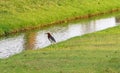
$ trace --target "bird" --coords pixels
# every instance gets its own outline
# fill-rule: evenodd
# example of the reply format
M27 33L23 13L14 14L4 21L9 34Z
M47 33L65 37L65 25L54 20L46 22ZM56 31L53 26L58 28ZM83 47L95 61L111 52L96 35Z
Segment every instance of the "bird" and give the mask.
M52 44L55 43L56 43L56 41L54 37L48 32L49 33L46 33L49 40Z

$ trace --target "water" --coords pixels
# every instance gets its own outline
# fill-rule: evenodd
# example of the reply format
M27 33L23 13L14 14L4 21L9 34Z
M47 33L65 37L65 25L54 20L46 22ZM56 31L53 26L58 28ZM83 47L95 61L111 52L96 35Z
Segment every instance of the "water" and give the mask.
M20 35L14 37L4 38L0 40L0 58L7 58L15 54L22 52L23 50L32 49L38 49L43 48L52 44L50 42L48 39L46 34L44 33L49 32L52 34L52 35L56 40L58 42L64 41L69 39L73 37L80 36L84 34L85 34L98 31L101 30L112 27L119 25L120 19L115 17L111 17L109 18L105 18L96 20L92 20L88 22L71 23L67 24L69 25L63 26L55 26L42 30L40 30L36 32L30 32L24 33Z

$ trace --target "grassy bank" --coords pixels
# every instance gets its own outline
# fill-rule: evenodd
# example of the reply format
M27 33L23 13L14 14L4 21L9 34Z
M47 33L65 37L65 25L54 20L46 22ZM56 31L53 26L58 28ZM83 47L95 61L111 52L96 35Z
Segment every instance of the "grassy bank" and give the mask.
M0 34L5 34L9 32L16 32L21 29L26 28L28 29L34 26L44 26L44 24L50 23L56 21L61 20L72 17L78 16L82 16L87 14L91 14L108 11L109 10L120 8L120 0L0 0Z
M0 72L3 73L119 73L120 71L120 45L120 26L119 26L112 28L102 31L85 35L78 37L73 38L67 41L56 44L43 49L32 51L26 51L20 54L14 56L10 58L4 60L0 60Z

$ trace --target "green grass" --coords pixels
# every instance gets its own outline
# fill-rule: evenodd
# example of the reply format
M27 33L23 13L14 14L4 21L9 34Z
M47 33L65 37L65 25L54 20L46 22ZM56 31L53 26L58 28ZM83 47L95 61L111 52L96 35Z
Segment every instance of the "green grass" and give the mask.
M11 57L7 59L2 60L1 58L0 63L0 72L3 73L119 73L120 71L120 26L118 26L113 28L112 28L94 33L89 34L73 38L63 42L47 47L43 49L37 50L32 51L34 50L25 51L22 53Z
M120 8L120 0L0 0L0 34L5 34L6 32L10 32L15 30L19 30L23 28L27 28L28 27L41 25L52 22L59 20L62 20L66 18L77 16L84 15L92 13L104 12L105 11L117 8Z

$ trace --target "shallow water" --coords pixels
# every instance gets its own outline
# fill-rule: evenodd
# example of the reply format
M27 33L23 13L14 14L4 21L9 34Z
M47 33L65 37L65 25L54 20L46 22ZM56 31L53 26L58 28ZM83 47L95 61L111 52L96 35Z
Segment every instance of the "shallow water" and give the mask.
M80 36L84 34L85 34L98 31L101 30L112 27L119 25L120 21L120 19L115 17L110 17L108 18L104 18L96 20L92 20L88 22L71 23L67 24L69 25L63 26L53 26L49 28L43 30L39 30L36 32L33 31L31 32L24 33L14 37L4 38L0 40L0 58L8 58L8 57L21 52L24 50L31 49L38 49L43 48L52 44L50 42L48 39L46 34L44 33L49 32L50 32L57 42L59 42L64 41L73 37Z

